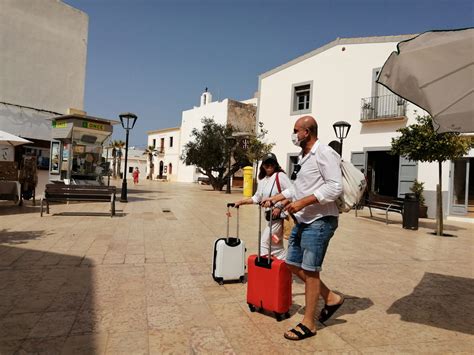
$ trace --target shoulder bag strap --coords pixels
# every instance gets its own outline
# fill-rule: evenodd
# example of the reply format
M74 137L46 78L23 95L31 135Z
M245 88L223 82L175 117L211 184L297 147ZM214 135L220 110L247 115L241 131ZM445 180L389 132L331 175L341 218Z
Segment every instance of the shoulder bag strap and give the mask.
M279 171L276 176L276 179L275 179L277 187L278 192L280 193L282 192L280 183L279 178Z

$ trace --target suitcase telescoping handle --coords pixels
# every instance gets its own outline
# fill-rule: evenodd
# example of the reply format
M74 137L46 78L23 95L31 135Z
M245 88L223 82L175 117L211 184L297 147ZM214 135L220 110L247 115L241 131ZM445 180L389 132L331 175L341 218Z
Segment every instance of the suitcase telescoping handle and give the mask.
M227 203L227 231L226 238L228 243L229 241L229 234L230 216L230 209L231 207L235 207L237 210L237 227L236 238L239 239L239 206L235 206L235 203Z
M259 206L259 218L258 239L258 253L257 258L258 262L260 262L261 250L261 239L262 231L261 233L262 215L262 208L260 204ZM272 205L270 215L269 234L270 238L269 239L269 247L268 260L268 264L271 264L271 249L272 237L272 233L273 215L272 217L274 207Z

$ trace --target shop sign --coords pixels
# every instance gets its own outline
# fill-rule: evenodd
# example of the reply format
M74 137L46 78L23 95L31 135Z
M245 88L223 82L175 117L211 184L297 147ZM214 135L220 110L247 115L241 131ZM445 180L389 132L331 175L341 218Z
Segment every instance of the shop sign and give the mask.
M67 122L65 121L52 121L52 124L53 128L67 128Z
M101 130L101 131L105 130L105 128L103 124L100 124L91 122L83 121L82 123L82 127L85 128L93 129L97 130Z

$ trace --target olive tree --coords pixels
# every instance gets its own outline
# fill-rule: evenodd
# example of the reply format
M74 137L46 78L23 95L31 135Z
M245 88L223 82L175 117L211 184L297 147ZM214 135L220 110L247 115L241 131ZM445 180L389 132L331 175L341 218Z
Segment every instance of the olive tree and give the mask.
M443 235L443 224L442 193L441 189L442 183L442 164L444 161L457 159L465 155L473 145L470 137L462 136L456 132L452 132L438 133L434 128L431 116L416 116L417 123L397 130L402 135L396 138L392 138L392 153L404 156L413 161L430 162L438 162L438 183L436 191L437 198L436 227L436 235L440 236Z

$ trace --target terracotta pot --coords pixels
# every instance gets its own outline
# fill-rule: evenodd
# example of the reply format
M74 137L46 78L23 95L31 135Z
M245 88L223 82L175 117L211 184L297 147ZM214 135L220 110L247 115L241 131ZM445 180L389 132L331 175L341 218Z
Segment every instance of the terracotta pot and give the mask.
M419 218L427 218L427 211L428 207L426 206L419 206Z

